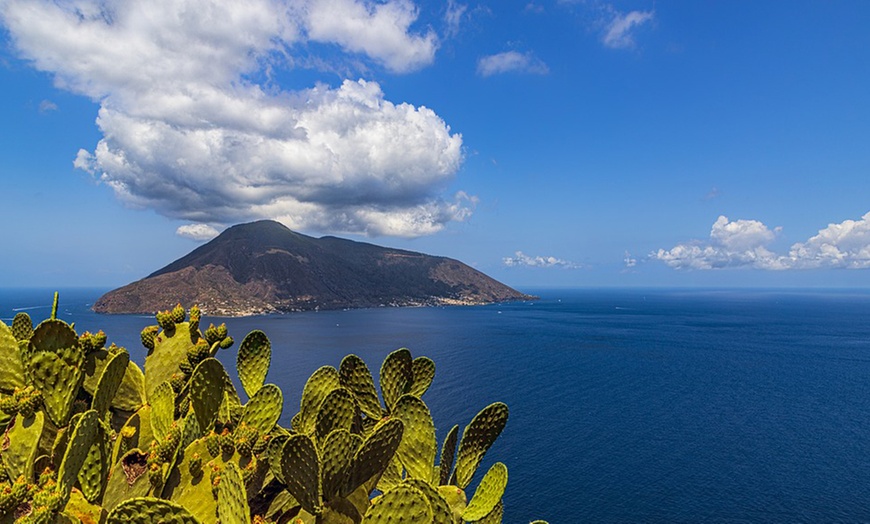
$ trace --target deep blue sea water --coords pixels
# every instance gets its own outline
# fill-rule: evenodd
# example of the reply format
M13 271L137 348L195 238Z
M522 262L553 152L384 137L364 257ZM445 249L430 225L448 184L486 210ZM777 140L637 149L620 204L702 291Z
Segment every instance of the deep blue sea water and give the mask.
M512 412L506 430L488 454L474 484L493 461L505 461L511 474L505 499L505 523L526 522L540 517L554 523L577 522L870 522L870 291L543 290L539 301L476 307L353 310L225 320L237 342L252 329L263 329L273 342L273 364L268 379L282 387L286 402L283 424L297 411L304 380L320 365L337 365L347 352L361 355L375 374L386 353L403 346L434 359L438 368L434 385L426 395L441 439L454 423L464 427L477 411L493 401L507 402ZM145 359L138 333L152 318L96 315L87 309L102 290L62 290L59 317L76 324L78 331L104 329L112 342L128 347L140 364ZM36 321L50 314L51 290L0 290L0 318L8 323L18 308L26 307ZM234 370L235 347L219 356Z

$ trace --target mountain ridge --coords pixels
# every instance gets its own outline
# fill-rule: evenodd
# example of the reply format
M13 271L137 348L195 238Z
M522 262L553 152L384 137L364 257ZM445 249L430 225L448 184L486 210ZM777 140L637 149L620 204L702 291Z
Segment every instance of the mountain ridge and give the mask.
M509 287L457 260L330 236L315 238L294 231L275 221L263 220L230 227L214 239L138 281L106 293L95 302L93 309L101 313L149 313L170 308L180 301L185 306L196 304L208 315L241 316L277 312L394 306L481 304L534 298Z

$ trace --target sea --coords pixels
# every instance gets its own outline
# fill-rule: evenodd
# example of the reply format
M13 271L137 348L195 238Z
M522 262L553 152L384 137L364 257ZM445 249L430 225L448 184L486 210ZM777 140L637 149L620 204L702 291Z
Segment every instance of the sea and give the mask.
M282 388L286 404L281 421L286 426L297 411L305 379L321 365L337 366L347 353L361 355L375 375L387 353L403 346L435 360L436 379L424 398L434 416L439 442L455 423L462 428L486 405L500 400L510 407L508 426L487 454L470 488L496 460L507 464L510 476L504 499L506 524L545 519L552 524L574 522L636 523L870 522L870 290L523 289L540 296L539 300L483 306L392 308L311 312L222 320L238 343L251 330L262 329L273 343L272 366L267 379ZM126 347L140 364L145 360L138 333L154 319L137 315L97 315L89 309L103 289L61 289L59 316L81 331L104 329L110 341ZM53 290L39 289L0 289L0 318L8 324L17 311L26 311L37 321L49 316ZM232 373L237 345L218 354Z

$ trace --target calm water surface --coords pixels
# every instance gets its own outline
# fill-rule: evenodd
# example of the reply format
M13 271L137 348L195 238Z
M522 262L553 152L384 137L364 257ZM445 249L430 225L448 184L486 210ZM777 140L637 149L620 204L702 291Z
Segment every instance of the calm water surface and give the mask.
M870 292L845 292L600 290L545 290L540 301L480 307L354 310L225 320L237 343L252 329L263 329L273 342L273 363L268 380L281 386L286 399L283 425L296 413L305 379L322 364L337 366L346 353L360 354L375 373L388 352L403 346L434 359L438 368L434 385L426 395L441 440L453 424L466 425L477 411L493 401L507 402L512 412L506 429L488 455L473 485L494 460L506 462L510 471L505 522L526 522L540 517L551 522L870 522ZM145 359L138 332L153 319L145 316L101 316L88 310L102 290L66 290L61 292L60 318L75 323L78 331L105 329L110 341L127 347L140 364ZM0 318L9 323L17 308L25 308L36 321L50 315L50 290L0 290ZM219 356L234 371L235 347Z

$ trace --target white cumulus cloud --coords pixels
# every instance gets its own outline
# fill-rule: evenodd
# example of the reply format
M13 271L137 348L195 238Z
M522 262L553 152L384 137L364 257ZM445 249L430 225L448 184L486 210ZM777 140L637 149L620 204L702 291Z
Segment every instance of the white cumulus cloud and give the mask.
M714 224L708 242L698 241L680 244L670 249L660 249L650 255L651 258L659 260L674 268L703 270L742 267L773 270L828 268L863 269L870 267L870 212L858 220L848 220L835 224L830 224L805 242L799 242L792 245L787 255L774 253L768 248L781 228L771 230L761 222L753 220L740 220L730 221L721 215Z
M856 269L870 268L870 211L858 220L846 220L838 224L830 224L805 242L794 244L790 249L789 258L797 266L807 268L818 268L822 267Z
M217 229L207 224L196 223L198 224L189 224L178 227L175 233L180 236L197 241L205 241L210 240L215 237L220 233Z
M606 26L602 41L605 46L612 48L623 49L635 47L634 33L637 28L650 21L654 18L654 11L632 11L628 13L615 13L612 20Z
M478 74L484 77L511 72L534 74L547 74L549 70L546 64L536 57L530 52L524 53L520 53L516 51L509 51L483 57L478 61L477 70Z
M516 251L514 257L503 257L503 265L510 267L537 267L548 268L559 267L569 269L577 269L581 265L551 256L530 256L525 254L521 251Z
M413 29L419 11L410 0L251 0L241 3L224 0L155 0L143 3L114 0L4 0L0 2L0 18L19 54L40 70L52 73L58 86L100 102L97 124L104 137L93 147L84 146L73 162L112 189L119 200L133 207L151 208L166 216L198 223L225 224L262 218L276 218L291 227L325 231L413 237L439 231L449 222L466 219L473 208L473 197L445 197L441 193L462 163L462 139L431 108L389 101L376 81L349 79L335 87L319 85L290 92L272 83L272 72L293 63L293 53L308 42L325 43L400 73L431 64L439 41L432 31Z

